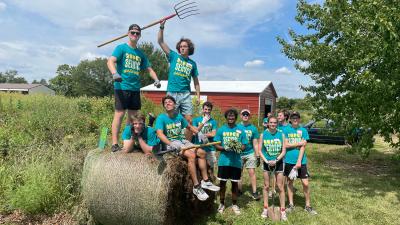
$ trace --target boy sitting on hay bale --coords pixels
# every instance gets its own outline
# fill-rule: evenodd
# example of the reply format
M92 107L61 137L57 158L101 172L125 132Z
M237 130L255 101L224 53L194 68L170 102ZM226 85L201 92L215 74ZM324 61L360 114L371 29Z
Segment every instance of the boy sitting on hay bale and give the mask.
M133 150L142 150L144 154L151 156L154 148L158 148L160 141L156 134L155 130L151 127L145 127L145 116L139 112L131 117L131 124L127 124L122 134L123 146L123 151L127 153Z
M240 214L240 210L237 205L238 189L238 183L241 178L242 166L241 153L245 148L248 143L245 132L242 128L237 125L236 122L238 116L238 112L234 109L228 109L224 115L226 119L227 123L218 129L214 141L221 141L221 145L217 144L216 149L221 152L218 163L218 173L217 177L220 181L220 185L221 189L220 194L220 204L218 208L218 213L223 213L225 208L225 198L226 184L228 180L231 180L232 188L232 209L235 214L238 215Z
M219 191L220 188L212 183L209 178L207 173L206 152L202 149L198 148L194 148L186 150L181 150L182 148L194 146L192 143L184 139L181 131L186 127L186 137L191 136L188 132L198 133L197 129L190 125L187 121L181 114L175 111L176 100L171 96L167 95L162 100L163 107L165 108L166 112L158 116L156 122L156 131L159 138L165 146L162 147L167 151L174 151L188 160L188 170L194 186L193 188L193 192L199 200L204 201L209 197L204 191L203 188L213 191ZM196 157L198 157L198 163L202 178L201 182L198 181L196 170Z

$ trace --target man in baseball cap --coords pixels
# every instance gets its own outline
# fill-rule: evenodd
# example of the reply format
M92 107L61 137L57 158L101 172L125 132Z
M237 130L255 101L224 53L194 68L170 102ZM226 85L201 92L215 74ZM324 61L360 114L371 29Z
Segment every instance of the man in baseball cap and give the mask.
M159 88L161 86L156 73L152 68L147 56L137 47L138 42L141 36L141 30L140 26L136 24L131 24L128 29L128 35L129 39L127 43L119 44L114 50L107 62L107 66L111 74L114 81L115 110L112 125L112 145L111 149L113 153L122 149L118 146L118 136L123 118L127 110L128 113L127 125L131 123L130 118L137 113L137 111L141 109L140 88L141 88L140 75L140 71L147 71L152 79L155 81L154 85Z

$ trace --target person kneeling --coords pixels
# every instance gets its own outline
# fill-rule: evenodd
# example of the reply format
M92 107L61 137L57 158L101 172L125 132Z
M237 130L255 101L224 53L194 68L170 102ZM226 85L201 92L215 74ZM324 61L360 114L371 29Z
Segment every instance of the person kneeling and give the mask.
M152 152L155 148L159 148L160 141L156 134L155 130L151 127L145 127L145 117L142 113L138 112L138 113L131 116L131 124L127 124L124 130L122 135L123 145L123 152L128 153L134 150L142 150L145 155L153 156Z
M213 191L219 191L220 188L212 183L209 178L207 172L206 152L200 148L189 148L195 145L183 138L182 130L186 128L186 137L192 136L188 132L197 132L197 129L187 122L187 121L181 114L176 112L175 109L176 102L173 97L167 95L161 100L166 113L161 114L157 117L155 126L156 128L157 135L165 146L165 151L174 151L188 160L188 170L194 186L193 190L193 194L195 194L199 200L204 201L209 197L208 194L204 192L203 188ZM201 182L198 181L196 167L196 156L198 159L198 163L202 178Z

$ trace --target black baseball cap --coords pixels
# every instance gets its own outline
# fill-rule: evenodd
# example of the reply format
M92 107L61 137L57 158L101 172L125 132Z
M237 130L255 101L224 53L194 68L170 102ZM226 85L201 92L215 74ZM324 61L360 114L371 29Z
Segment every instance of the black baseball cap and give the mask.
M294 117L300 118L300 113L296 111L295 111L290 114L290 118L296 118Z
M141 31L141 29L139 25L135 24L131 24L129 27L128 31L133 30L131 29L136 29L140 31Z

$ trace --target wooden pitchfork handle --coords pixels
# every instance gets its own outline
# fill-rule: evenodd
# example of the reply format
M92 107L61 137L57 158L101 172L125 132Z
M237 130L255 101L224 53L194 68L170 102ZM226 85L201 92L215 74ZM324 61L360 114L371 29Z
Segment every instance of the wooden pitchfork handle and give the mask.
M205 144L201 144L195 145L189 147L181 148L181 151L182 153L187 150L195 148L200 148L208 146L212 146L214 145L221 144L221 141L217 141L219 142L210 142Z
M142 30L146 29L162 22L162 21L170 19L176 16L177 14L178 13L173 13L175 14L172 14L163 18L143 27L140 29ZM103 43L97 46L97 47L101 47L108 44L118 40L124 38L128 36L128 34L123 34L125 35L122 35L113 39Z

